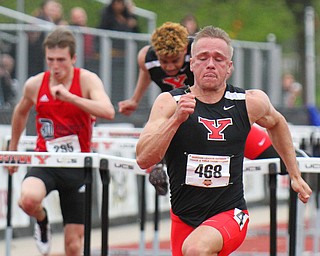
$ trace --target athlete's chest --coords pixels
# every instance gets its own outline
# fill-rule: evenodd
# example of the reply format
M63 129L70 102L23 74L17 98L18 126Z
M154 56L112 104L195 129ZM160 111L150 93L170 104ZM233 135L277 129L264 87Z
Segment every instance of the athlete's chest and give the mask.
M231 149L236 152L236 148L241 148L244 143L250 128L246 118L244 109L240 109L244 106L228 101L222 101L218 103L210 105L204 104L197 102L195 110L189 117L180 127L178 131L177 136L184 146L191 147L189 150L193 150L192 147L199 151L203 149L208 149L212 152L226 152Z

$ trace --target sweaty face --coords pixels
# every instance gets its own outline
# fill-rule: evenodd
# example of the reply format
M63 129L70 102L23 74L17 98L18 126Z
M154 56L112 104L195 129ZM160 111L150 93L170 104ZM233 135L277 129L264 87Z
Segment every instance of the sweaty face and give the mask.
M50 49L48 48L45 49L46 61L49 69L51 73L56 80L57 81L63 81L67 76L72 69L76 59L75 56L71 58L68 47L64 48L55 47Z
M163 69L168 76L173 76L177 75L180 70L183 66L185 58L185 51L181 51L178 55L171 56L165 55L157 55L162 69Z
M221 86L224 86L226 79L231 71L232 66L232 62L230 59L230 49L225 41L221 39L215 38L201 38L194 46L192 54L191 65L191 69L194 73L196 84L209 88L217 88Z

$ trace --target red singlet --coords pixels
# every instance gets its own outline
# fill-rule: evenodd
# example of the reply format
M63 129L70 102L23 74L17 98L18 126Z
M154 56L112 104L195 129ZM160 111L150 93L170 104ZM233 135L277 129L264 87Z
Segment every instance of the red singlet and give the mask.
M91 115L70 103L58 100L54 100L50 92L49 84L50 80L50 73L48 70L44 75L43 80L38 95L36 107L37 114L36 119L36 126L38 138L37 139L36 151L46 152L46 141L70 135L77 135L80 142L81 152L91 152L90 144L92 135L92 120ZM82 97L80 82L80 68L74 68L74 77L69 91L77 96Z

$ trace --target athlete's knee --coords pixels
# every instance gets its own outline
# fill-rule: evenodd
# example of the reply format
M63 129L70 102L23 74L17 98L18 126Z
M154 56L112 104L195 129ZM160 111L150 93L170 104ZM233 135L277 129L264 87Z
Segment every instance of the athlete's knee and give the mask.
M66 224L64 229L65 235L65 247L66 255L69 256L77 256L82 255L84 232L84 227L83 225L73 224Z
M182 252L183 256L186 256L203 255L213 256L217 255L218 252L214 251L211 246L208 246L208 244L206 244L199 242L191 241L187 239L186 239L183 244L182 247Z
M66 242L65 247L66 255L69 256L77 256L82 255L81 252L82 248L82 244L80 239L71 239L67 241Z
M38 209L39 209L39 205L41 205L41 201L30 195L26 194L22 194L20 199L19 202L19 207L29 215L33 216Z

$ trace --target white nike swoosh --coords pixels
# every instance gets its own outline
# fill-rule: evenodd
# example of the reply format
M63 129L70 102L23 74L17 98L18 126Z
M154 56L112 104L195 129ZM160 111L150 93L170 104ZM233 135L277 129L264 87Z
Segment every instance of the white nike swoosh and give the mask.
M230 105L232 106L225 106L224 105L223 110L229 110L234 107L236 106L234 105Z
M187 66L185 66L181 68L180 71L180 72L184 72L186 70Z
M259 142L258 143L259 146L263 146L264 142L265 144L266 138L264 138Z

